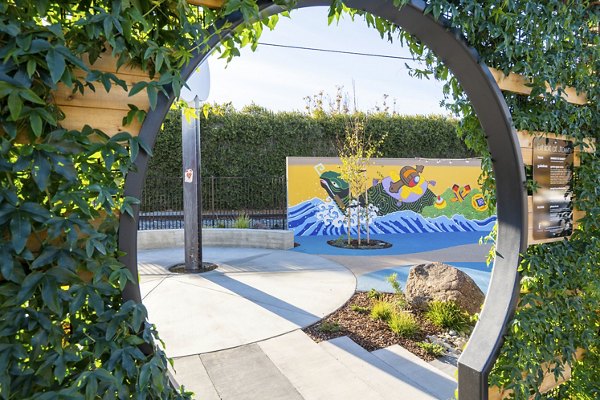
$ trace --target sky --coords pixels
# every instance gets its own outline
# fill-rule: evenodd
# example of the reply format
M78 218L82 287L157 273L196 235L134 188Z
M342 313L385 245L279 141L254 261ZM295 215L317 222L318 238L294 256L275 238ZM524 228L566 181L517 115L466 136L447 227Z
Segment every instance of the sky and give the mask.
M335 96L337 86L341 86L353 104L353 83L358 110L373 111L376 105L382 106L384 93L389 96L387 102L391 110L403 115L432 114L449 114L439 104L443 98L441 82L410 77L404 63L414 66L419 65L412 61L310 51L259 45L255 53L248 47L241 49L241 56L235 58L228 64L215 53L209 59L211 87L207 102L232 102L237 109L253 103L274 111L304 111L306 104L304 97L314 95L322 91L331 97ZM292 11L291 18L281 17L274 31L265 30L259 42L296 46L408 57L410 53L398 43L391 43L381 38L376 30L367 27L360 17L353 21L347 17L337 23L327 24L327 7L314 7Z

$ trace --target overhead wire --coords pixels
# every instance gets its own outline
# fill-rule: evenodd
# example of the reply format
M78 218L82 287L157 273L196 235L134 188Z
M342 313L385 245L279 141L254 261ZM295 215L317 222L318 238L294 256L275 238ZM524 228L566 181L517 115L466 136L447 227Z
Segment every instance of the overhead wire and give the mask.
M406 57L390 55L383 54L369 53L347 51L331 49L327 49L311 47L289 45L277 44L276 43L258 42L258 45L273 47L294 49L312 51L319 52L334 53L352 55L362 56L383 58L416 61L418 62L418 60L412 57Z

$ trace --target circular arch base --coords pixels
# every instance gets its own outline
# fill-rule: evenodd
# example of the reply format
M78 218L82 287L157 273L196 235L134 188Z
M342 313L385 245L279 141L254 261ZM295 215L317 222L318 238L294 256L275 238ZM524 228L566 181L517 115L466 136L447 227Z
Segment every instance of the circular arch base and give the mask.
M413 0L401 9L397 8L392 0L348 0L344 3L351 8L368 12L392 22L416 37L425 44L444 62L461 84L476 112L483 128L492 157L496 182L497 198L498 238L494 265L489 289L479 321L459 362L458 370L459 396L461 400L479 400L488 398L488 375L497 357L506 327L515 310L518 296L520 278L517 269L520 262L520 255L527 247L527 203L524 170L517 138L509 111L502 95L488 68L480 61L476 51L468 46L459 34L442 21L436 21L429 15L424 15L425 5L424 1ZM137 274L137 217L140 209L136 207L134 211L135 219L123 214L120 219L119 248L127 254L121 259L136 278ZM156 109L149 112L141 129L139 137L152 148L161 125L175 97L168 96L160 95ZM125 195L141 199L148 163L148 154L140 154L136 161L137 171L128 174L125 185ZM199 53L181 70L181 75L187 79L198 65L203 62L218 43L218 39L214 38L207 45L204 52ZM258 4L263 16L272 15L285 10L269 1L259 0ZM142 302L138 282L128 285L123 293L124 299ZM324 0L298 0L296 7L330 6L331 2ZM240 14L229 16L228 22L232 24L230 34L244 22Z

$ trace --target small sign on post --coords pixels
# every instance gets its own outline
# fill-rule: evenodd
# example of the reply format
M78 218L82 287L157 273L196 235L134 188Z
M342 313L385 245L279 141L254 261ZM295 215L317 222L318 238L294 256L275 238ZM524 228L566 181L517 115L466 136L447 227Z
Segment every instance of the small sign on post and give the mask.
M187 170L186 168L184 175L184 179L185 183L193 183L193 169L188 168Z
M538 185L533 194L533 239L539 240L571 236L573 229L573 208L572 204L573 182L573 170L574 150L572 141L541 137L533 140L533 180Z

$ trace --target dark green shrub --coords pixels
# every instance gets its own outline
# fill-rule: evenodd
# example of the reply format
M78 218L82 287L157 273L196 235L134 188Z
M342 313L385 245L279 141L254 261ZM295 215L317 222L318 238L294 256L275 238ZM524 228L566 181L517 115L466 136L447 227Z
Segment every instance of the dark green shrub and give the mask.
M352 305L351 306L351 310L359 313L364 314L370 313L370 308L368 307L361 306L354 304Z
M341 331L341 326L336 322L323 321L318 327L319 332L328 333L336 333L340 331Z

